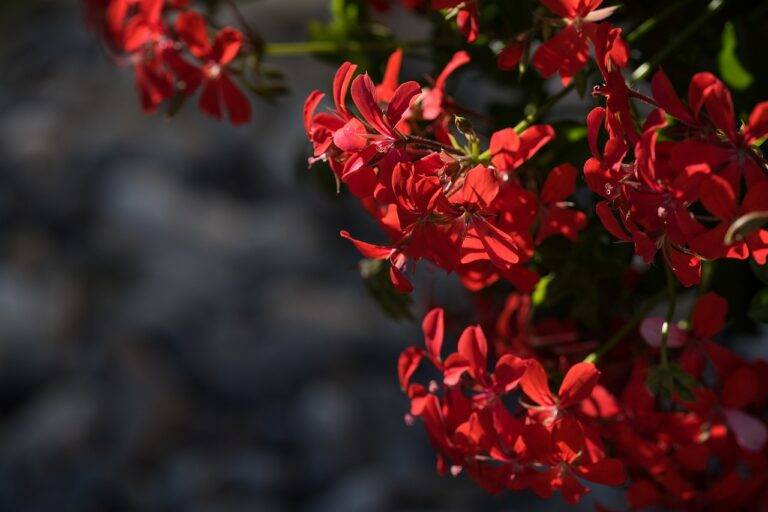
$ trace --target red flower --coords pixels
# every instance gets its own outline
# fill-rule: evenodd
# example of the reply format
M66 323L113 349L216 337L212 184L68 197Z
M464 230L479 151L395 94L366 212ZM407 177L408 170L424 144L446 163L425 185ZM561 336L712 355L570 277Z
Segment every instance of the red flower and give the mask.
M574 75L580 71L586 64L589 57L589 38L596 29L596 22L601 21L610 16L616 8L612 7L596 10L603 0L541 0L541 2L560 18L564 28L555 35L543 43L536 51L533 57L532 64L544 77L550 77L556 73L560 74L563 85L568 85ZM626 59L618 53L616 57L623 59L616 63L621 66L626 66Z
M177 17L175 27L183 41L187 44L189 51L203 63L201 70L202 76L203 90L198 105L204 113L216 119L222 119L225 109L230 120L234 125L246 123L251 120L251 105L245 96L230 78L228 66L239 54L244 43L244 37L237 29L226 27L220 30L212 44L209 38L205 19L198 13L188 10ZM187 85L186 92L191 95L201 82L197 81Z

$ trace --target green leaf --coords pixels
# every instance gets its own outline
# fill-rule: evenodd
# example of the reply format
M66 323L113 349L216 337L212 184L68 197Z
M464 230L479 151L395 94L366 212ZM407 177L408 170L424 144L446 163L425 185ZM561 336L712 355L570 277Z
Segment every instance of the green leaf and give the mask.
M748 314L750 318L761 323L768 323L768 287L761 290L753 297Z
M540 306L546 301L547 297L547 290L550 283L551 283L555 276L553 273L551 273L541 278L538 282L532 295L533 306Z
M718 62L720 73L723 79L732 89L739 90L745 90L749 88L754 81L754 77L744 67L741 63L736 53L737 45L737 39L735 27L732 22L726 22L722 33L721 48L718 58Z

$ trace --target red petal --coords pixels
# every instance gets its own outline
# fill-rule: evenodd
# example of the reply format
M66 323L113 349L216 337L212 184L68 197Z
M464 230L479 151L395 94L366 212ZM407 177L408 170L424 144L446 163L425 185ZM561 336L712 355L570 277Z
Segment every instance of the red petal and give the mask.
M631 240L630 236L626 232L614 215L610 206L606 201L601 201L596 206L596 212L607 231L620 240L627 242Z
M547 204L552 204L564 200L574 193L577 170L573 165L567 163L558 166L551 170L543 186L540 196L541 200Z
M523 54L526 45L519 43L513 43L506 46L497 56L497 64L500 69L505 70L512 70L516 68Z
M515 389L526 372L528 367L527 361L510 354L505 354L497 362L494 372L494 381L495 385L501 392L508 393Z
M398 361L398 374L400 385L402 390L405 390L409 387L410 379L417 369L424 355L422 350L415 347L409 347L400 354Z
M368 74L357 76L352 83L351 91L353 100L363 118L380 134L394 138L392 127L388 125L378 104L375 95L375 87Z
M597 383L600 373L592 363L578 363L571 367L565 376L558 392L560 403L560 407L566 407L572 404L578 403L590 396L594 387Z
M178 16L175 22L175 29L183 41L188 46L190 53L199 58L203 58L211 52L211 46L207 31L207 25L205 19L200 13L193 11L185 11Z
M768 102L762 102L755 106L750 115L747 128L746 129L745 138L747 139L747 143L751 143L768 135Z
M345 114L347 113L346 102L346 98L350 82L358 66L349 62L344 62L339 68L334 76L333 85L333 95L334 103L338 112Z
M448 77L458 68L465 65L470 62L470 57L468 53L464 51L458 51L453 55L451 59L446 65L437 78L435 82L435 88L440 90L444 89Z
M212 53L213 58L217 61L219 65L223 66L231 62L239 53L242 47L244 40L242 33L235 29L230 27L224 27L218 34L214 43L214 47Z
M220 80L208 80L205 84L198 103L200 109L206 114L216 119L221 120L222 118L222 111L220 99Z
M593 464L584 464L578 467L578 472L580 476L590 481L606 485L617 486L621 485L626 481L626 476L623 463L619 459L607 458L599 461Z
M522 389L526 395L539 405L550 406L555 404L555 399L549 388L547 375L544 369L538 361L531 360L529 366L520 382Z
M726 300L713 292L708 292L697 300L693 313L692 320L692 326L694 335L699 339L706 339L710 338L723 329L728 308L728 304Z
M340 236L349 240L350 240L360 253L366 258L377 260L383 260L388 258L392 252L393 248L368 243L355 239L346 231L341 231Z
M499 191L499 183L493 171L482 165L478 165L470 170L466 175L462 189L462 198L465 203L477 204L482 208L487 208L496 197Z
M413 286L409 279L405 275L402 271L393 265L390 265L390 278L393 285L398 292L405 294L410 294L413 290Z
M711 213L720 219L725 220L731 219L735 216L737 211L736 194L728 181L720 176L712 175L701 183L700 188L700 199L705 208Z
M444 335L444 310L441 308L434 308L424 318L422 324L422 329L424 336L427 351L434 360L439 361L441 358L441 351Z
M306 133L310 136L312 121L316 110L325 95L321 91L315 90L308 95L305 101L303 109L303 113L304 125Z
M247 98L233 82L229 78L226 74L222 74L219 79L221 81L222 95L230 120L233 125L243 124L249 122L251 118L251 106Z
M379 99L384 102L389 103L394 93L398 86L399 78L403 55L402 49L398 48L395 52L392 53L388 59L383 79L376 89L376 94Z
M458 353L462 355L468 362L470 375L476 380L480 380L485 373L487 362L487 352L488 348L486 339L482 330L479 326L470 326L463 331L458 343Z
M352 117L341 129L335 131L333 135L333 141L336 146L343 151L348 152L356 152L366 147L369 141L368 134L365 125L356 118Z
M688 124L695 124L695 121L689 111L681 101L664 71L661 68L653 77L651 86L654 98L661 107L670 115Z
M387 109L386 118L390 126L397 126L401 121L404 115L408 110L412 102L422 91L421 87L417 82L409 81L399 86L392 97Z
M701 261L695 256L684 253L671 247L668 252L668 261L675 275L684 287L689 287L699 283L701 275Z

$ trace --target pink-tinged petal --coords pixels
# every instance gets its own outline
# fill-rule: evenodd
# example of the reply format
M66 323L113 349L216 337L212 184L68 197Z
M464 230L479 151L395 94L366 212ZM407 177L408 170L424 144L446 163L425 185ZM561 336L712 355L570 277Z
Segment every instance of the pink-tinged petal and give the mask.
M383 260L388 258L392 252L393 248L377 245L376 245L361 241L354 238L348 232L344 230L340 232L340 236L351 241L361 255L367 258L377 260Z
M389 104L399 84L399 77L403 55L402 49L398 48L395 52L392 53L388 59L383 79L376 89L376 94L379 99Z
M411 104L414 100L422 91L421 86L416 82L410 81L400 85L394 93L388 106L386 114L386 118L390 126L397 126L401 121L406 113L409 109Z
M768 102L762 102L755 106L750 115L745 135L747 143L752 143L768 135Z
M305 101L303 109L303 116L305 131L309 136L311 133L312 120L315 114L316 109L326 94L314 89L308 96Z
M723 329L728 309L728 304L726 300L713 292L709 292L697 299L692 316L692 330L697 339L709 339Z
M375 87L372 81L368 75L364 74L357 77L352 81L351 92L353 100L365 121L381 134L389 137L394 138L393 128L387 123L375 97Z
M764 422L753 416L736 409L728 409L723 412L727 423L732 431L738 445L745 450L751 452L759 452L765 445L768 435L768 431Z
M397 367L400 385L402 390L408 389L411 378L417 369L424 355L423 351L416 347L409 347L400 354Z
M667 113L685 123L692 125L696 123L688 108L682 102L673 87L667 76L661 68L653 77L651 86L654 99Z
M594 364L582 362L572 366L566 374L558 392L560 400L560 407L566 407L570 405L578 403L590 396L594 387L597 383L600 373L597 369Z
M577 170L573 165L567 163L558 166L550 171L544 184L540 195L541 201L547 204L552 204L564 200L574 193Z
M487 354L488 348L486 339L482 330L479 326L470 326L463 331L458 343L458 353L462 355L467 361L469 365L469 374L476 380L480 380L485 374L487 363Z
M606 230L621 241L629 242L631 238L615 217L609 203L605 201L601 201L596 206L596 212Z
M230 122L234 125L238 125L246 123L251 120L251 105L247 98L242 92L229 78L226 74L222 74L219 79L221 82L222 97L229 116Z
M200 13L193 11L186 11L179 14L175 22L175 29L189 49L190 53L196 57L203 58L209 54L212 50L207 31L207 24L204 17Z
M644 319L640 326L640 333L645 342L652 347L657 348L661 347L662 329L665 319L661 317L649 317ZM669 326L669 332L667 340L667 346L671 348L678 348L684 346L687 340L687 333L678 327L674 323Z
M441 351L444 335L444 310L441 308L434 308L424 318L422 324L422 329L428 354L436 361L441 360Z
M550 390L546 373L539 361L531 360L529 366L520 382L523 392L532 400L537 404L544 406L550 406L554 405L556 401Z
M479 15L476 4L473 2L469 2L464 8L459 11L456 17L457 26L459 30L465 37L468 43L473 43L479 34L479 23L478 19Z
M358 66L349 62L344 62L339 68L334 76L333 85L333 99L337 111L343 114L347 114L346 98L350 83Z
M336 146L343 151L348 152L356 152L361 150L367 146L369 141L369 137L365 125L356 118L353 117L342 127L334 132L333 137L333 141Z

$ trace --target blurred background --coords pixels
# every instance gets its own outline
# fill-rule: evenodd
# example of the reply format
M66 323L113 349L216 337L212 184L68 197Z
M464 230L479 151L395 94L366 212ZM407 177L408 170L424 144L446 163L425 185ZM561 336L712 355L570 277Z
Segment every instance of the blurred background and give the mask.
M311 89L329 90L334 66L308 57L287 57L274 61L285 73L292 92L272 105L256 101L253 124L239 129L205 119L192 107L171 121L141 114L130 70L115 66L83 23L79 1L5 0L0 25L0 405L0 511L220 511L559 510L561 501L542 502L524 493L490 497L465 478L442 479L435 474L433 453L421 427L408 428L402 418L409 405L396 384L396 357L404 347L422 341L415 322L390 320L367 295L356 270L358 254L336 234L342 227L373 241L377 237L352 200L331 200L306 167L308 148L300 120L303 100ZM244 11L269 41L304 40L308 19L327 19L327 2L319 0L264 0L246 5ZM393 10L387 23L412 36L428 29L417 18ZM474 81L464 100L516 94ZM554 114L579 119L585 106L575 100ZM403 74L412 77L431 70L416 62ZM587 498L579 508L591 511L594 502ZM607 505L613 496L597 493Z

